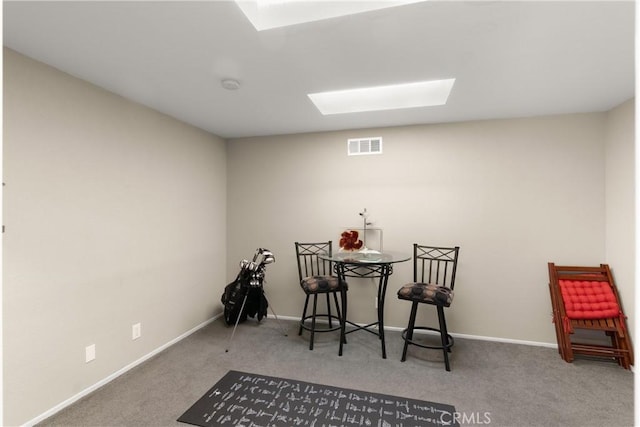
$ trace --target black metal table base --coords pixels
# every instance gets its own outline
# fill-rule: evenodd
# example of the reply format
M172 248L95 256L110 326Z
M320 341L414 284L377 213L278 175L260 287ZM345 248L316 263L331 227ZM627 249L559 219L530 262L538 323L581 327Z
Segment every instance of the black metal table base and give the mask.
M382 359L386 359L386 347L384 325L384 305L388 281L389 277L393 270L391 263L384 263L367 265L360 264L336 263L336 271L340 279L345 280L345 277L370 278L379 278L377 294L377 321L364 325L359 325L353 322L346 320L347 316L347 304L346 291L341 293L343 312L343 321L341 333L341 339L339 351L339 356L342 356L343 350L343 343L346 343L346 335L358 331L363 330L378 336L381 342ZM346 328L347 324L355 327L347 331Z

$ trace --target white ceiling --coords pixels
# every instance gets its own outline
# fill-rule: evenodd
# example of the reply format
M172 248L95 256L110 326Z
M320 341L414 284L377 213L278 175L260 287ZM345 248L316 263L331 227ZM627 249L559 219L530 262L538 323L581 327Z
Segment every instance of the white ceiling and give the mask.
M54 67L225 138L400 125L533 116L607 110L634 96L634 1L470 1L429 1L257 32L234 1L133 2L5 1L3 12L4 45ZM307 97L307 93L455 77L456 82L445 106L323 116ZM242 86L234 92L221 88L220 79L235 78Z

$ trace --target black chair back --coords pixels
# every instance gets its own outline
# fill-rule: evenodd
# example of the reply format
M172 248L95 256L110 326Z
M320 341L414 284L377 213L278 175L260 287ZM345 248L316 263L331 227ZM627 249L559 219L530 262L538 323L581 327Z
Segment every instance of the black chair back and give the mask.
M413 278L414 282L428 283L446 287L452 290L454 290L459 249L459 247L437 247L414 244L414 274Z
M328 276L332 275L332 262L320 258L319 255L323 254L332 255L332 241L326 241L328 242L306 243L295 242L299 277L300 281L307 277L318 276Z

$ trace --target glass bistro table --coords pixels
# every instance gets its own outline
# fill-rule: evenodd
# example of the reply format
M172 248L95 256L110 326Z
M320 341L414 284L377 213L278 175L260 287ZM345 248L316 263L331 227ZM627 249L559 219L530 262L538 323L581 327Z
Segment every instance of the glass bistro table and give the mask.
M334 269L340 279L344 281L346 277L367 278L378 278L377 303L377 321L362 326L347 320L347 301L345 289L341 293L342 307L343 307L339 355L342 356L343 345L346 341L346 334L361 330L365 330L378 336L381 341L382 351L382 358L386 358L386 348L384 332L384 304L388 280L393 271L393 264L410 260L412 255L398 252L389 252L367 251L363 252L338 252L331 255L318 255L323 259L334 263ZM355 328L346 331L347 323Z

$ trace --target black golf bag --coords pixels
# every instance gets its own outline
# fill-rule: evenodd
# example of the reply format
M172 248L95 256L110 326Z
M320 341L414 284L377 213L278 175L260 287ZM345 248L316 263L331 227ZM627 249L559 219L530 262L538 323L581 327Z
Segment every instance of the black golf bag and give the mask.
M246 321L247 317L253 318L257 316L258 322L267 315L268 302L264 294L264 278L266 265L275 262L275 257L271 252L263 248L257 249L252 261L244 260L240 263L240 271L235 280L225 287L221 300L224 307L224 320L227 325L235 324Z

